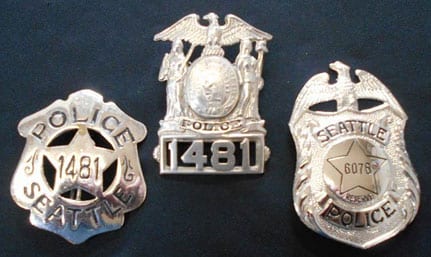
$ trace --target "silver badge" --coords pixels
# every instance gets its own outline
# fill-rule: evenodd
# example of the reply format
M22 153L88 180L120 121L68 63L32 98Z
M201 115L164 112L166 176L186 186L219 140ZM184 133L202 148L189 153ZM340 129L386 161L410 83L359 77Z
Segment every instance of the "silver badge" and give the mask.
M406 227L414 218L418 210L420 193L418 181L405 148L403 131L407 117L400 105L387 88L375 77L366 71L360 70L354 71L359 79L358 83L351 82L350 67L338 61L330 64L330 68L338 73L337 83L329 84L329 75L325 73L317 74L308 81L298 96L289 125L295 141L297 150L297 166L293 191L295 208L302 221L312 230L342 242L361 248L369 248L395 235ZM335 105L330 111L331 103Z
M260 117L258 110L258 97L263 85L262 71L264 54L268 51L265 43L273 37L255 28L234 15L230 14L226 16L224 25L219 25L217 15L212 12L202 17L210 23L206 26L200 24L198 15L190 14L155 36L155 40L172 41L171 51L164 56L159 75L159 81L167 81L167 111L159 130L159 145L154 152L155 159L160 162L160 174L233 174L264 173L264 162L269 158L269 149L265 145L265 136L264 121ZM239 44L239 52L233 63L224 56L223 46ZM190 61L193 52L200 46L201 56ZM191 43L188 52L184 53L184 42ZM254 47L257 57L252 52Z
M141 205L146 195L146 188L139 161L136 144L146 137L146 127L125 114L112 102L104 103L102 96L90 90L81 90L70 95L66 101L58 100L46 108L22 120L18 127L19 133L27 139L25 148L12 180L11 189L12 197L19 206L30 211L30 222L35 226L59 234L71 243L78 244L97 234L118 229L124 224L124 213L134 209Z

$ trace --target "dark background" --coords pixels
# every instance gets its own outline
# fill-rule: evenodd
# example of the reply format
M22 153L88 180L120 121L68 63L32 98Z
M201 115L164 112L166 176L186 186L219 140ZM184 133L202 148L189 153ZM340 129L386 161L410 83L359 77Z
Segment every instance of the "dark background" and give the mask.
M431 183L429 146L431 138L431 88L430 52L431 48L431 3L427 1L271 1L254 0L221 2L214 1L173 1L3 1L0 5L0 97L1 172L0 189L0 256L296 256L430 256L431 224L430 189ZM414 222L396 237L368 251L356 249L320 236L305 227L294 212L291 193L295 164L295 148L287 125L297 94L307 80L316 73L327 71L328 63L339 59L353 67L370 71L387 85L409 115L405 136L409 153L420 179L422 189L421 208ZM215 11L221 18L232 12L258 28L271 33L275 38L267 44L270 50L264 68L265 87L260 96L260 113L267 122L267 143L273 151L263 176L159 176L157 163L152 159L152 152L157 143L158 120L165 114L165 84L156 81L163 54L171 49L169 43L152 42L153 35L190 13L204 14ZM30 225L28 219L29 212L18 207L11 199L9 189L10 181L26 140L17 134L16 126L19 120L45 107L57 99L64 99L71 93L82 88L90 88L104 95L105 100L114 101L128 114L146 124L149 133L145 141L139 145L139 153L148 188L148 196L143 206L127 215L124 227L118 231L101 234L80 245L74 246L55 234L40 230Z

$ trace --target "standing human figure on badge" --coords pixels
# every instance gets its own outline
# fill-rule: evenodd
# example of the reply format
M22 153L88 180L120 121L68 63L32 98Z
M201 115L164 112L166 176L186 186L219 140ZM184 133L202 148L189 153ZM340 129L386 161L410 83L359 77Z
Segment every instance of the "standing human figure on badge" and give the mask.
M176 40L172 43L172 47L170 53L166 53L163 59L161 68L159 74L159 81L167 81L167 110L164 120L172 120L173 118L181 116L181 108L180 104L181 100L181 88L183 83L182 78L185 71L187 59L184 55L183 48L183 44L181 40Z
M259 53L259 61L253 56L251 55L252 47L252 42L248 39L244 39L246 40L241 40L240 47L240 52L236 59L235 63L239 70L242 82L242 93L240 103L240 114L245 118L249 118L253 120L259 120L260 116L258 112L258 95L263 86L263 80L261 76L261 70L263 59L263 51L262 44L257 44L256 49Z

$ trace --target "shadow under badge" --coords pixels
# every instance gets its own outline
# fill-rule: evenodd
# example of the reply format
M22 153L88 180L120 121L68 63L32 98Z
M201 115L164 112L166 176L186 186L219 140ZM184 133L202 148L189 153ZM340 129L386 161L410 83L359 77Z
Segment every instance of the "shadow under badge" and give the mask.
M350 75L350 67L338 61L330 64L330 68L339 74L336 83L330 85L328 73L321 73L314 76L307 82L297 98L289 124L297 148L297 163L293 190L294 206L299 217L310 229L328 237L359 248L370 248L396 235L412 222L418 211L420 194L419 183L408 156L404 141L404 129L407 117L400 105L387 88L375 77L366 71L360 70L355 71L360 81L356 83L352 82ZM329 109L331 102L335 105Z
M19 134L27 139L25 148L11 183L11 194L16 203L22 208L30 210L30 223L37 227L60 235L73 244L78 244L97 234L118 229L124 224L124 213L137 208L143 203L146 195L146 187L137 152L137 144L144 139L147 133L146 128L143 124L129 117L112 102L104 103L102 96L90 90L81 90L70 95L67 100L58 100L39 112L25 118L18 125Z
M190 14L155 36L154 40L172 41L172 48L163 58L159 76L159 81L167 81L167 110L164 119L160 121L159 144L154 151L154 157L160 164L160 174L259 174L264 172L264 164L270 154L269 148L265 146L265 136L264 121L260 117L258 110L259 91L263 88L262 68L264 55L267 51L266 42L272 38L270 34L260 31L234 15L230 14L226 16L224 25L219 25L217 15L212 12L202 17L210 24L206 26L200 24L198 15ZM239 44L239 53L233 63L224 56L223 46ZM200 57L190 61L197 46L202 50ZM187 54L184 54L184 42L190 43Z

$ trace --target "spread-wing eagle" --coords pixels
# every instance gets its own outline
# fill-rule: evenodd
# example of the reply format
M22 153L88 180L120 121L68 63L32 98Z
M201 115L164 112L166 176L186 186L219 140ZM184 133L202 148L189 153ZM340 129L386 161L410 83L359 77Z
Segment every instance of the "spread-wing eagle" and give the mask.
M347 92L342 89L338 83L334 84L329 83L329 73L321 73L312 77L305 85L299 94L296 101L290 122L292 123L296 123L302 114L309 109L309 107L315 104L334 100L339 101L342 94ZM354 83L352 90L353 89L356 99L373 99L381 101L385 104L390 106L399 117L406 118L406 115L398 102L386 86L381 81L371 74L362 70L354 70L359 79L359 83ZM334 68L344 66L347 70L351 68L343 63L337 61L330 65L331 69L340 72L340 71Z
M181 19L171 26L159 33L155 35L154 40L157 41L161 40L166 41L184 40L194 45L205 45L209 42L213 41L222 46L235 44L239 42L243 39L249 39L253 41L261 41L259 40L267 41L272 39L271 35L252 26L235 15L229 14L225 18L225 25L220 26L218 22L218 16L212 12L202 17L210 22L208 26L201 25L199 21L200 19L199 15L195 14L188 15Z

